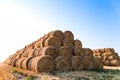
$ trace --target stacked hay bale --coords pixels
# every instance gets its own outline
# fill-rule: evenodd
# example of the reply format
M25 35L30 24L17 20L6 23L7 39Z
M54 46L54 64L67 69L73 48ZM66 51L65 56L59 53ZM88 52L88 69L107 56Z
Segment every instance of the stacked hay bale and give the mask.
M97 49L93 50L94 55L93 53L93 55L98 58L100 58L105 66L120 66L120 60L118 55L113 48L100 48L102 49Z
M103 67L99 60L98 59L93 57L93 53L91 49L89 48L83 48L82 46L82 42L80 40L76 39L74 41L74 36L72 32L70 31L65 31L63 32L59 30L54 30L56 31L52 31L30 44L19 50L17 52L6 59L4 63L5 63L11 66L19 68L33 71L38 72L58 71L62 71L77 70L87 70L97 68L101 68Z

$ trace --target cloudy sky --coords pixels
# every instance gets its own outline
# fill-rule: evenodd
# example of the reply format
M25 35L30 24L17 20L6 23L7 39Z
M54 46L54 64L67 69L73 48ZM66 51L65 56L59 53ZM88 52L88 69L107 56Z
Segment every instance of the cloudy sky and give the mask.
M4 61L8 56L14 53L18 50L22 48L26 45L36 40L37 39L50 31L54 30L59 29L63 31L67 30L71 30L73 33L75 37L75 39L79 39L83 42L83 47L88 47L92 49L107 47L110 47L115 48L116 52L120 53L120 0L0 0L0 62Z

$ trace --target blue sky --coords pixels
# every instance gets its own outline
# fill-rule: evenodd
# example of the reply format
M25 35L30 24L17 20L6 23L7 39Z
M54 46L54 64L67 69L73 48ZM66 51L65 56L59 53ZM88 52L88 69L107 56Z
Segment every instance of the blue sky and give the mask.
M120 36L119 38L120 30L120 0L15 0L0 0L0 38L1 36L0 45L0 52L0 56L4 56L0 59L1 62L5 59L10 55L14 53L19 49L23 48L26 45L34 41L45 34L52 30L60 29L61 31L70 30L74 33L75 39L79 39L83 42L83 47L88 47L92 49L107 47L111 47L115 48L116 52L120 53Z

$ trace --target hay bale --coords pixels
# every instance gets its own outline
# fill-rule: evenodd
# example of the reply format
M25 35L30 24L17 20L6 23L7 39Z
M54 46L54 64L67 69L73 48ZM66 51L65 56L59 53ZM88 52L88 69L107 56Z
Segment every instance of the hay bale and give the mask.
M61 45L61 41L58 37L52 36L54 37L49 37L49 38L45 40L45 45L44 43L45 47L49 46L60 47Z
M58 56L64 56L69 58L69 57L73 56L73 55L70 49L66 46L61 46L58 51Z
M45 55L43 56L41 56L35 57L30 60L28 65L29 65L28 69L33 71L36 72L45 72L54 71L54 61L52 57ZM33 65L34 65L34 66L33 67Z
M16 58L22 58L24 54L24 53L28 48L28 46L25 46L23 49L18 51L17 54Z
M82 52L82 48L79 46L74 46L73 48L73 52L74 56L82 56L83 55Z
M119 60L114 59L110 61L112 67L113 66L119 66L120 65Z
M8 64L9 65L13 67L17 66L16 65L16 60L17 62L18 58L14 58L10 60Z
M82 48L82 52L84 53L84 56L93 56L93 53L91 49L89 48Z
M42 48L36 48L35 50L34 48L33 55L35 57L39 56L39 53Z
M55 70L58 71L69 71L71 68L70 60L66 57L62 56L58 56L55 60Z
M109 55L107 58L108 60L119 59L118 56L114 55Z
M28 57L24 59L22 63L23 64L21 64L23 69L29 70L29 65L28 64L31 59L35 57Z
M56 31L52 31L48 33L49 37L53 37L53 36L57 37L61 40L65 39L64 38L64 35L62 31L58 30L54 30Z
M70 40L72 43L74 40L74 36L72 32L67 30L68 31L64 31L63 33L66 39Z
M105 48L105 52L110 52L114 53L114 49L112 48Z
M96 49L92 50L94 53L99 53L100 51L100 49Z
M37 48L41 48L41 38L36 41L35 40L35 44L34 47Z
M80 40L76 39L75 41L74 39L74 46L80 46L78 47L82 48L82 42Z
M31 50L27 50L25 54L26 57L33 57L34 55L34 49L29 49Z
M114 54L111 52L104 52L106 53L102 53L101 56L110 56Z
M16 67L22 69L23 69L23 67L22 62L23 62L25 58L19 58L16 62Z
M78 56L72 56L71 58L72 70L82 70L83 69L83 65L80 65L80 61L82 57Z
M94 53L95 56L101 56L101 55L100 51L99 53Z
M86 57L85 57L81 60L80 65L84 66L83 67L83 70L89 70L94 69L94 64L93 59Z
M101 58L94 57L94 65L95 63L94 68L97 69L103 69L103 63Z
M57 55L56 48L52 46L48 46L46 47L41 48L39 52L38 51L38 55L37 53L36 56L47 55L51 56L52 58L56 58L58 54Z
M111 64L110 60L106 60L102 62L104 63L103 64L107 66L110 66Z
M73 42L70 40L65 38L63 41L63 46L67 46L71 49L73 49Z

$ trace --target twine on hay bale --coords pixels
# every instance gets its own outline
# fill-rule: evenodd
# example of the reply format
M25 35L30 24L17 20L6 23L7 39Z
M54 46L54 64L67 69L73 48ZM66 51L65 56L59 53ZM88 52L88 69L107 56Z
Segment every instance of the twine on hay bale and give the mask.
M39 52L36 56L47 55L51 56L52 58L56 58L58 54L57 55L56 48L52 46L47 46L49 47L45 47L41 48Z
M49 38L45 40L45 45L44 43L45 47L49 46L60 47L61 45L61 41L58 37L52 36L54 37L49 37Z
M72 32L67 30L68 31L64 31L63 33L66 39L70 40L72 43L74 40L74 36Z
M83 56L82 52L82 48L79 46L74 46L73 48L73 52L74 56Z
M61 46L58 51L58 56L64 56L69 58L69 57L73 56L71 50L66 46Z
M45 56L40 56L32 58L29 62L29 67L27 68L35 72L45 72L54 71L54 62L53 58L47 55L43 55ZM48 63L49 63L49 64L48 65ZM34 65L34 66L33 67L33 65Z
M57 37L61 40L65 39L64 38L64 35L62 31L58 30L54 30L56 31L52 31L48 33L49 37L53 37L53 36Z
M82 42L80 40L76 39L75 41L74 39L74 46L80 46L78 47L82 48Z
M70 60L66 57L62 56L58 56L55 60L55 70L58 71L69 71L71 68Z

